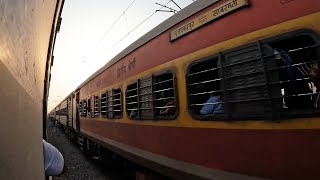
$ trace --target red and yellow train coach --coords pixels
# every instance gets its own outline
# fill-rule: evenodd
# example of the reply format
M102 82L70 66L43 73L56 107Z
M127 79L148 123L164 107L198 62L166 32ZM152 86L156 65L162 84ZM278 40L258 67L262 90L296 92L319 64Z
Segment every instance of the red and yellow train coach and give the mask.
M253 0L220 0L202 1L198 0L155 28L128 47L78 87L73 96L73 127L84 137L116 152L131 160L172 177L188 175L206 179L240 177L244 175L279 179L299 178L308 177L313 178L320 177L318 169L320 165L320 127L317 86L319 78L310 78L310 70L317 71L319 60L320 0L271 0L267 1ZM79 108L79 118L75 115Z

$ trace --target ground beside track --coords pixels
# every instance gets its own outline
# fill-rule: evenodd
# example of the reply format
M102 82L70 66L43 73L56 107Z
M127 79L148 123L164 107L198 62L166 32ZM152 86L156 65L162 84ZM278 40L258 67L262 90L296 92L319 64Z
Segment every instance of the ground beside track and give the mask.
M66 136L61 129L50 120L48 120L47 132L48 136L48 141L56 147L57 147L64 157L65 162L67 170L64 174L51 178L54 180L115 180L124 179L119 172L115 172L109 167L104 166L101 162L98 162L93 159L89 157L85 156L81 149Z

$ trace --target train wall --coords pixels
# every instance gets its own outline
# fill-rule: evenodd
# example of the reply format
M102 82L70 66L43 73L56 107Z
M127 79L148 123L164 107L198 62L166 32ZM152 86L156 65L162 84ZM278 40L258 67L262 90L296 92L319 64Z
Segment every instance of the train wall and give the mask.
M43 112L44 79L46 63L48 55L47 49L50 44L50 36L54 35L56 31L51 31L55 17L55 11L61 8L61 1L42 1L34 0L22 1L16 0L10 1L4 0L0 0L0 80L1 84L0 91L0 97L1 101L0 106L0 115L1 119L0 124L0 138L1 144L0 156L1 162L0 179L44 179L43 154L42 144L43 134L42 128Z

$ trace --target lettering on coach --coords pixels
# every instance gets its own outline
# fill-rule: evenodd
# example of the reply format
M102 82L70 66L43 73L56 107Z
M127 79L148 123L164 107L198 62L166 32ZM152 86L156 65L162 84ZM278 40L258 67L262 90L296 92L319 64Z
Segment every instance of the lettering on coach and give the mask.
M202 14L196 18L181 26L177 28L170 32L170 40L172 41L196 29L218 18L235 10L241 7L248 5L248 0L230 0L226 2L205 13Z
M194 26L194 21L192 21L182 26L178 29L174 31L175 36L178 36L180 34L185 34L183 33L188 32L192 30L193 30Z
M136 59L134 58L133 60L129 60L128 65L121 65L121 66L117 68L117 77L121 77L123 75L127 73L127 71L130 71L135 69L136 65Z

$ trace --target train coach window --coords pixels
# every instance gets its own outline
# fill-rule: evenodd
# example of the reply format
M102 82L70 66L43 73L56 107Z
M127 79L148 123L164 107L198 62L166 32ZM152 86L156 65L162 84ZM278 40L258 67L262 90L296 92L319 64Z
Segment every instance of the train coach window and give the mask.
M98 107L99 103L99 96L94 96L94 117L98 117L99 115L99 105Z
M82 117L86 117L87 115L87 105L86 100L82 100L79 105L80 112L80 116Z
M276 39L267 44L273 48L273 56L267 58L272 58L275 62L275 67L271 68L268 68L269 82L270 86L277 87L279 92L276 96L272 96L272 101L278 101L280 116L295 116L293 117L311 115L318 112L320 103L318 101L320 89L319 83L320 81L320 68L319 63L320 59L319 40L317 43L312 36L308 34L297 34L299 35L290 36L286 38ZM278 73L278 78L276 79L270 77L270 73Z
M189 104L188 107L191 113L195 115L208 116L217 116L224 113L223 106L224 108L224 101L223 94L221 88L221 77L220 73L221 69L218 65L219 57L211 57L196 63L190 65L186 77L187 82L188 100Z
M113 104L114 118L121 118L122 116L122 95L121 90L119 87L118 89L114 89L113 92Z
M88 103L87 106L88 108L87 110L87 114L90 118L92 111L92 107L91 109L92 106L91 101L91 97L89 97L88 101L87 99Z
M114 91L110 90L108 91L107 92L107 107L106 105L107 109L107 118L111 118L109 119L113 118L113 92Z
M122 116L122 102L121 89L119 88L115 89L112 89L102 93L101 100L101 113L104 118L113 119L121 118Z
M131 84L127 87L126 96L126 109L128 116L132 119L174 119L176 116L176 104L177 104L175 92L175 79L173 74L169 72L155 75L140 79L136 83Z
M153 96L154 100L153 100L155 112L155 118L158 119L174 119L176 115L177 110L176 106L177 102L176 100L175 83L175 78L173 74L171 73L165 73L158 75L154 75L153 88Z
M138 81L127 86L126 95L126 111L128 115L131 119L134 119L139 118L139 110L138 93Z
M221 53L218 57L208 58L196 62L190 65L186 74L188 98L188 109L196 119L204 120L227 119L275 119L293 117L306 117L313 116L320 113L318 106L320 90L319 43L310 35L303 33L292 33L278 36L276 37L247 44Z
M82 116L82 101L81 102L80 100L78 109L79 115L80 116Z
M107 108L106 109L107 103L106 102L107 100L106 93L104 93L106 92L102 93L101 98L101 115L104 117L106 117L107 112L106 114Z

